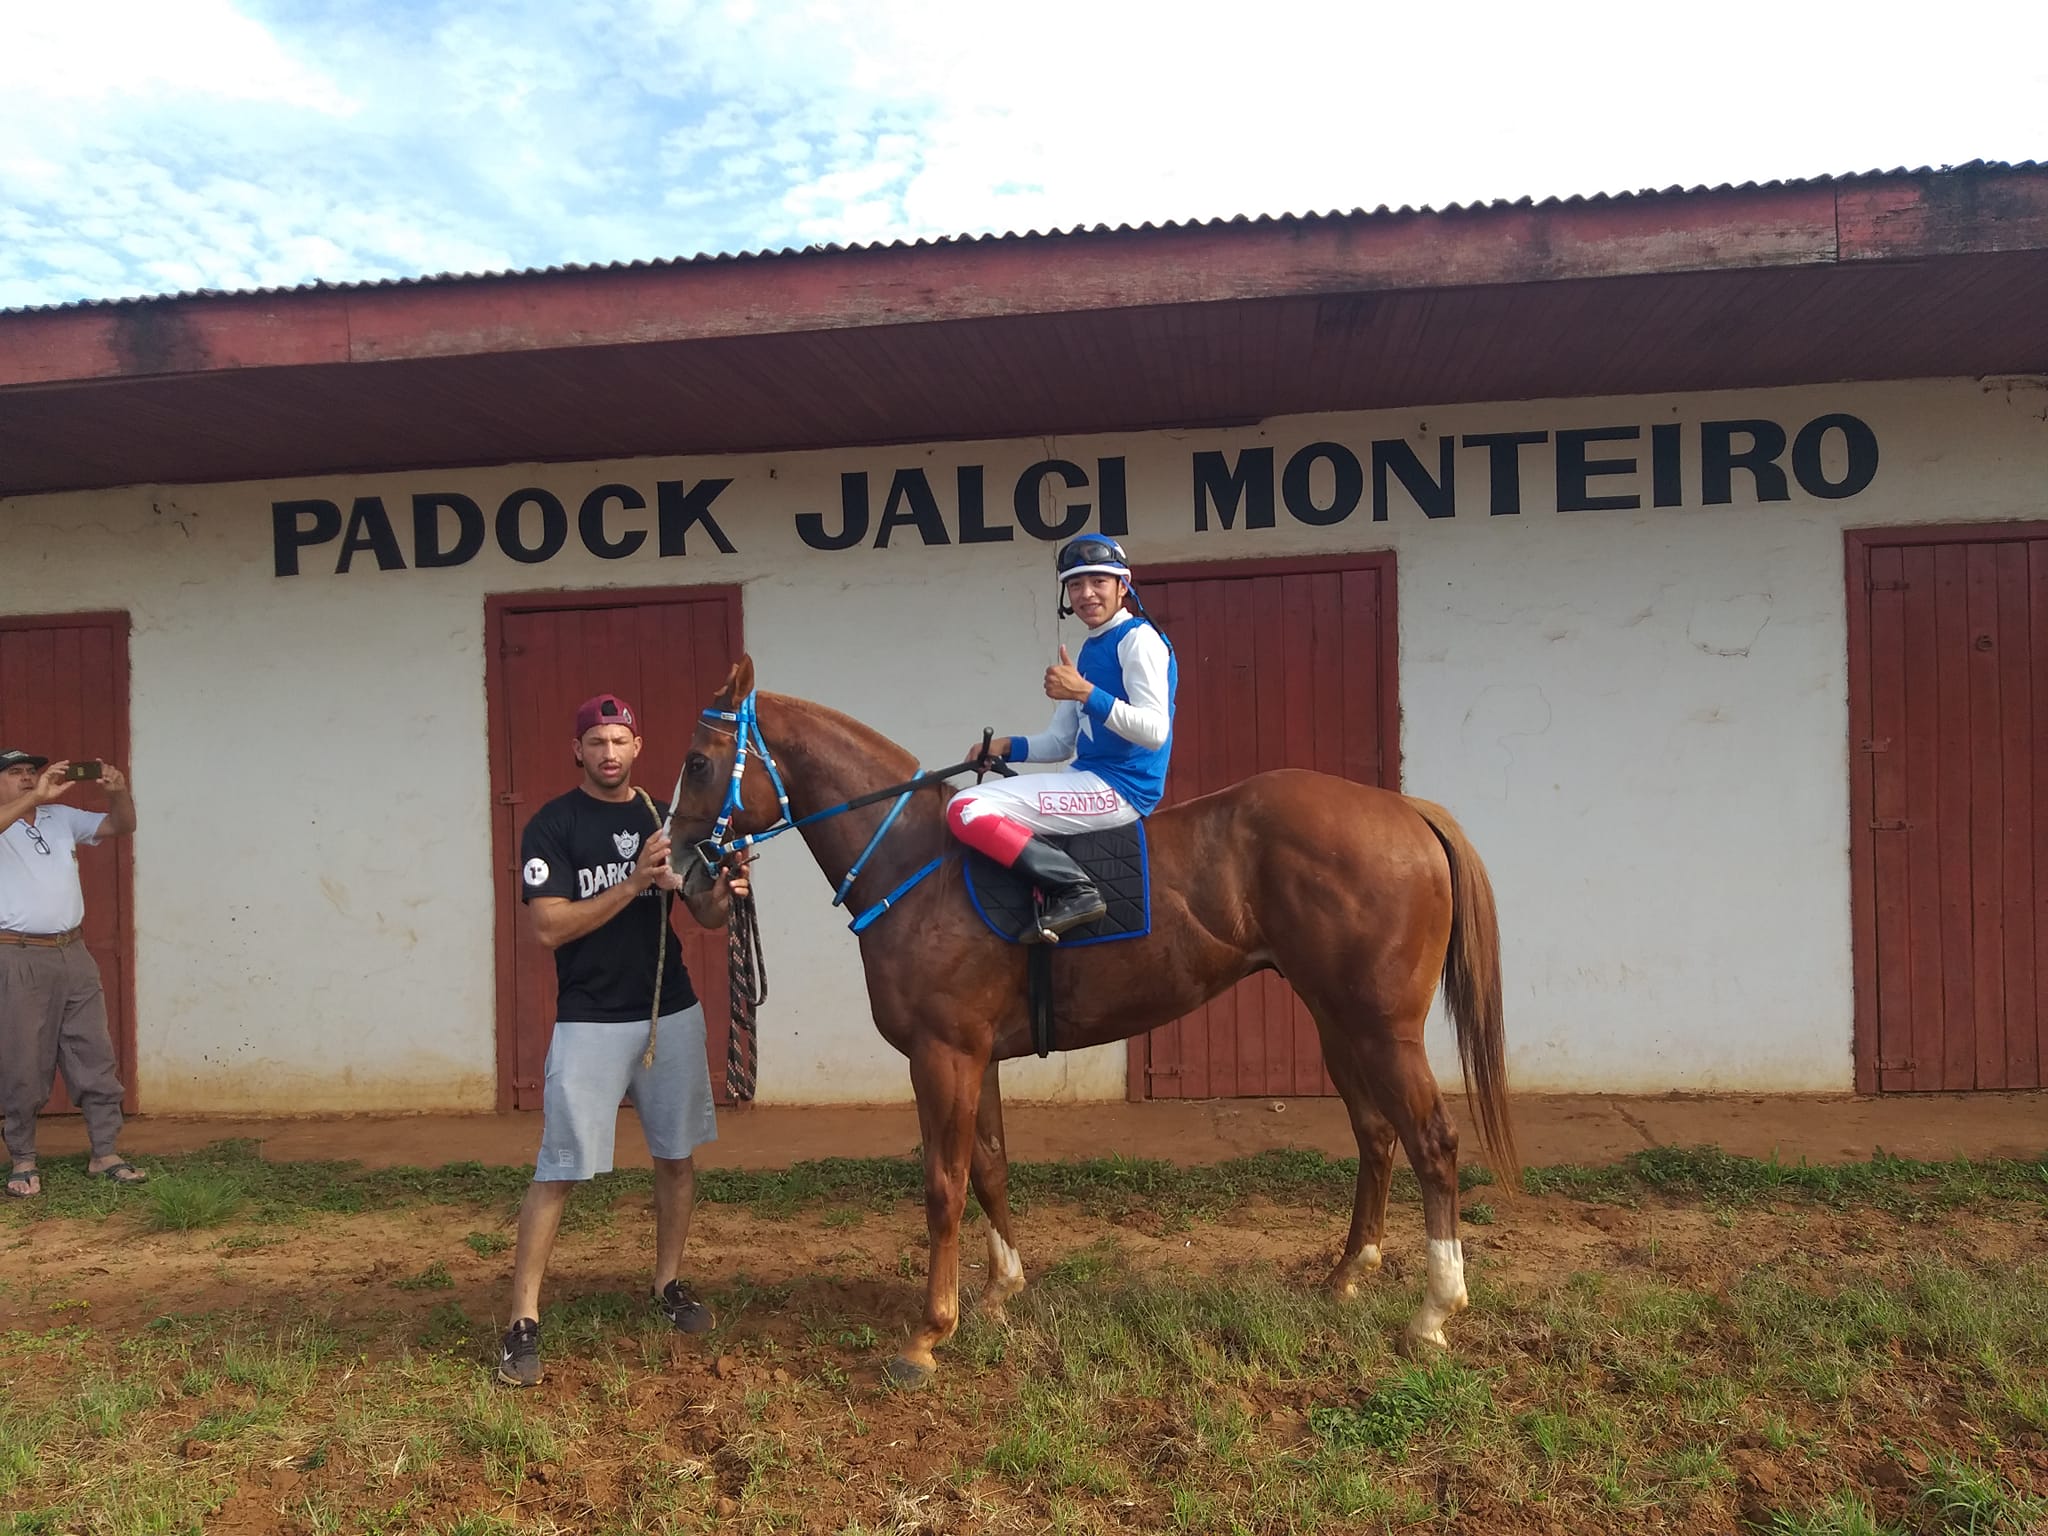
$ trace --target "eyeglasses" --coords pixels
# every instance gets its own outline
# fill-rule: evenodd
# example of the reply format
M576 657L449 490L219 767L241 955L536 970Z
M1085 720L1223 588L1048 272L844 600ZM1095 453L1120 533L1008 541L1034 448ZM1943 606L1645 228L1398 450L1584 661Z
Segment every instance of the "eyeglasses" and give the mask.
M39 830L31 823L24 823L28 836L39 852L47 856L52 855L53 851L51 847Z

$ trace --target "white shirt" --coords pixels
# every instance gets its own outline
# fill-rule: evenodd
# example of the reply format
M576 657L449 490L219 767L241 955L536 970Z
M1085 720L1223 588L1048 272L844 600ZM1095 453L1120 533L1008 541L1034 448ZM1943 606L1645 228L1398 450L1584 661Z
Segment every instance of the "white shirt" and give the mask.
M1149 624L1132 624L1117 643L1116 652L1128 701L1119 697L1113 704L1105 723L1110 731L1139 747L1156 750L1167 742L1171 727L1169 674L1170 652L1157 630ZM1074 755L1079 739L1093 734L1093 723L1076 700L1060 700L1047 730L1024 738L1026 758L1032 762L1061 762ZM1086 630L1091 641L1136 618L1126 610L1120 610L1102 625Z
M0 930L39 935L66 932L83 924L84 904L75 850L80 843L95 844L106 815L47 803L36 810L33 828L25 817L0 830Z

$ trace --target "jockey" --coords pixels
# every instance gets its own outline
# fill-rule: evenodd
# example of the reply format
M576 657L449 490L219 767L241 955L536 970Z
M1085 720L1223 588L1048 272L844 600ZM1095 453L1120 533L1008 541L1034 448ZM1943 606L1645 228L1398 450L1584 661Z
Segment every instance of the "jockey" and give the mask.
M1064 762L1071 756L1073 765L1061 771L990 780L951 797L947 822L956 839L1027 877L1047 897L1040 928L1047 940L1103 916L1107 906L1084 868L1038 833L1071 834L1123 825L1152 812L1164 793L1171 742L1177 664L1169 645L1146 616L1132 588L1128 558L1114 539L1085 533L1063 544L1055 561L1063 599L1060 612L1080 617L1088 632L1075 662L1061 645L1058 663L1045 672L1044 692L1058 704L1044 733L994 738L989 753L1008 762Z

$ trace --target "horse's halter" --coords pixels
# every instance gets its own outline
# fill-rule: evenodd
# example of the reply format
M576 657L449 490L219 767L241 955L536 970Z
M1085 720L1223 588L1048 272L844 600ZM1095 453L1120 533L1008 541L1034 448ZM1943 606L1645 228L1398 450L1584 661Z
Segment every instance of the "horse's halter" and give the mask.
M779 770L760 732L755 691L750 691L733 712L707 708L700 713L706 722L728 722L736 746L728 789L710 835L695 845L696 853L712 872L729 856L793 827L789 802ZM780 813L777 821L758 833L742 836L729 843L724 840L736 813L742 808L742 780L750 750L757 754L775 790ZM679 805L684 781L679 773L670 808L671 823Z
M694 844L697 856L712 873L732 854L782 834L890 798L895 802L838 885L832 905L843 905L862 870L902 812L913 791L946 775L927 775L922 769L909 781L871 792L794 820L780 772L760 730L755 691L750 691L733 712L706 708L700 718L714 730L729 731L735 741L735 756L727 791L710 836ZM759 832L725 840L735 815L742 807L742 780L749 752L757 755L776 792L780 816ZM932 859L877 903L858 914L850 927L859 934L940 865L941 858ZM668 816L671 825L681 800L683 779L679 772ZM973 766L965 763L947 772Z

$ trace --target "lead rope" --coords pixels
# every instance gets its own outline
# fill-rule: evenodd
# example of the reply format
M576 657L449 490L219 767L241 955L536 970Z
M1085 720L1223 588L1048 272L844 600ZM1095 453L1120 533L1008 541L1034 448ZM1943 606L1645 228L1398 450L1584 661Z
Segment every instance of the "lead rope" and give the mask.
M673 893L663 891L661 921L657 934L657 962L648 1035L641 1062L642 1069L651 1069L655 1062L658 1026L664 977L667 939L671 920ZM635 785L635 792L657 820L657 830L666 825L650 796L644 788Z
M665 966L666 937L671 919L673 893L662 892L662 931L657 940L658 948L654 998L646 1044L641 1061L642 1069L651 1069L655 1061L660 1004Z
M752 895L730 898L728 918L729 1023L726 1080L728 1095L739 1103L753 1101L758 1050L756 1011L767 998L767 984L755 903ZM654 994L647 1040L641 1061L643 1069L652 1067L656 1058L657 1034L673 893L663 892L662 924L658 936ZM636 792L660 823L660 813L645 790L636 786Z
M757 1040L756 1010L767 998L767 984L754 899L751 894L731 901L728 924L729 1024L726 1075L727 1092L737 1102L751 1102L754 1096L758 1045Z

